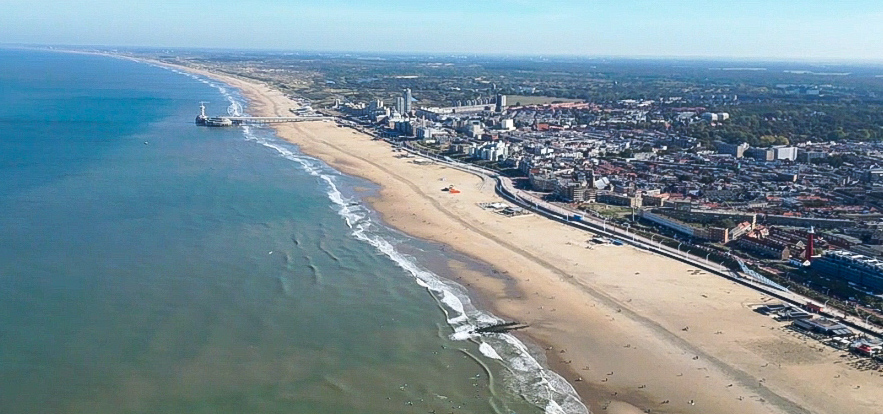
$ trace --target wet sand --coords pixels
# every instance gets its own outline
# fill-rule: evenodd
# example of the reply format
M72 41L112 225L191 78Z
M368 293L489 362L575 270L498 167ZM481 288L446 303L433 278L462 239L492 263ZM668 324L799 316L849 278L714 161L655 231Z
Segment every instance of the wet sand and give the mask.
M476 292L498 315L531 324L518 334L544 347L549 365L572 383L593 412L740 413L801 413L880 412L883 405L882 373L854 369L845 354L785 329L785 325L752 311L753 306L771 300L760 293L679 262L627 246L596 246L587 242L591 234L533 215L509 218L480 208L477 203L504 201L494 194L493 183L483 182L479 177L437 164L420 165L392 150L388 144L329 121L276 125L279 136L298 145L304 153L317 157L345 173L362 177L381 185L379 195L369 200L386 223L416 237L439 242L493 267L499 273L489 277L452 261L453 277ZM202 72L239 88L251 101L250 112L264 116L286 116L295 104L277 91L258 83ZM451 184L462 191L458 194L440 191Z

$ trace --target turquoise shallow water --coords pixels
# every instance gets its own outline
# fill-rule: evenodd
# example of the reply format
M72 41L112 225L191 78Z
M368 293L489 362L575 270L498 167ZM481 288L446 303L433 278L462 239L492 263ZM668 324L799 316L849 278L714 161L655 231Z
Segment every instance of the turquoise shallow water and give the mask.
M437 246L388 230L362 202L357 188L375 188L369 183L342 175L275 138L270 131L255 128L203 129L192 125L199 101L209 101L208 109L221 113L231 100L246 103L232 90L204 79L130 61L106 57L0 49L0 201L0 413L422 413L429 412L484 413L579 412L583 409L560 378L542 369L522 344L511 337L479 338L467 333L474 325L497 320L471 306L464 289L439 277L443 254Z

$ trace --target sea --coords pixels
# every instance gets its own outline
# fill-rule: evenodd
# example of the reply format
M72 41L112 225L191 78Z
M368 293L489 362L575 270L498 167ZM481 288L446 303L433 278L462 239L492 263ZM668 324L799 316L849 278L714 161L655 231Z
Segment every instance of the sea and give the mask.
M364 201L378 191L375 184L341 173L275 136L271 129L259 127L206 128L193 125L201 101L211 114L222 114L234 102L248 110L250 104L233 88L206 78L142 62L108 56L0 48L0 414L125 413L497 413L588 413L570 385L545 367L540 352L511 335L476 335L474 328L503 320L474 305L468 290L454 282L445 264L453 253L439 245L411 237L387 227Z

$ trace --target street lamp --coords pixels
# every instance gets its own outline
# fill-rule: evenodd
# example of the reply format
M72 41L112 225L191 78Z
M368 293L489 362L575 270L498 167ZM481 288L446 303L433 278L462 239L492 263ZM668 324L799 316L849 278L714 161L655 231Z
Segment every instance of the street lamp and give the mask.
M678 252L680 255L681 251L680 253L680 248L683 243L681 242L680 242L677 247Z
M708 253L706 256L705 260L708 265L709 262L709 258L711 254L712 253Z

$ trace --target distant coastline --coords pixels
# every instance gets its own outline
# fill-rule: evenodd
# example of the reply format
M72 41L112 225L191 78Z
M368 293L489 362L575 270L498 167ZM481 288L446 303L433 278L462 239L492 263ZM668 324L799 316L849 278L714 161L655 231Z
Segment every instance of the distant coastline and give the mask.
M813 412L849 402L841 398L848 384L822 384L806 380L810 374L802 362L776 374L756 368L764 363L789 364L788 359L760 345L754 351L731 339L681 331L680 326L715 326L717 312L727 312L727 331L758 344L779 341L804 348L800 341L758 326L763 321L740 303L764 301L756 293L720 280L688 275L690 267L629 248L585 250L584 234L535 217L525 218L513 227L514 222L488 215L474 203L498 200L491 190L477 191L476 177L440 166L420 166L394 157L385 144L328 123L311 125L284 125L276 128L279 135L342 171L374 181L383 187L379 198L371 202L388 223L410 234L446 244L490 264L512 278L515 292L501 293L499 283L477 274L460 274L457 279L481 293L491 303L496 313L528 323L534 328L523 333L546 346L549 364L571 381L594 412L604 408L625 413L647 409L689 413L695 405L704 412ZM118 56L196 73L236 86L252 100L252 109L265 116L276 115L294 104L279 92L254 82L204 70L123 56ZM458 200L434 192L441 177L468 190ZM834 366L834 355L824 354L825 375L848 371ZM819 391L803 410L804 401L792 401L787 396ZM673 312L666 308L687 301L699 307L693 311ZM706 373L676 372L681 365ZM644 282L632 280L638 275L652 275ZM577 275L574 280L564 279L561 274ZM761 377L768 379L761 385L752 382ZM872 392L874 386L865 386L861 393ZM543 243L536 243L536 235L542 235ZM690 355L702 355L698 363ZM595 297L603 290L604 301ZM537 263L536 257L549 257ZM868 395L861 401L874 401Z

